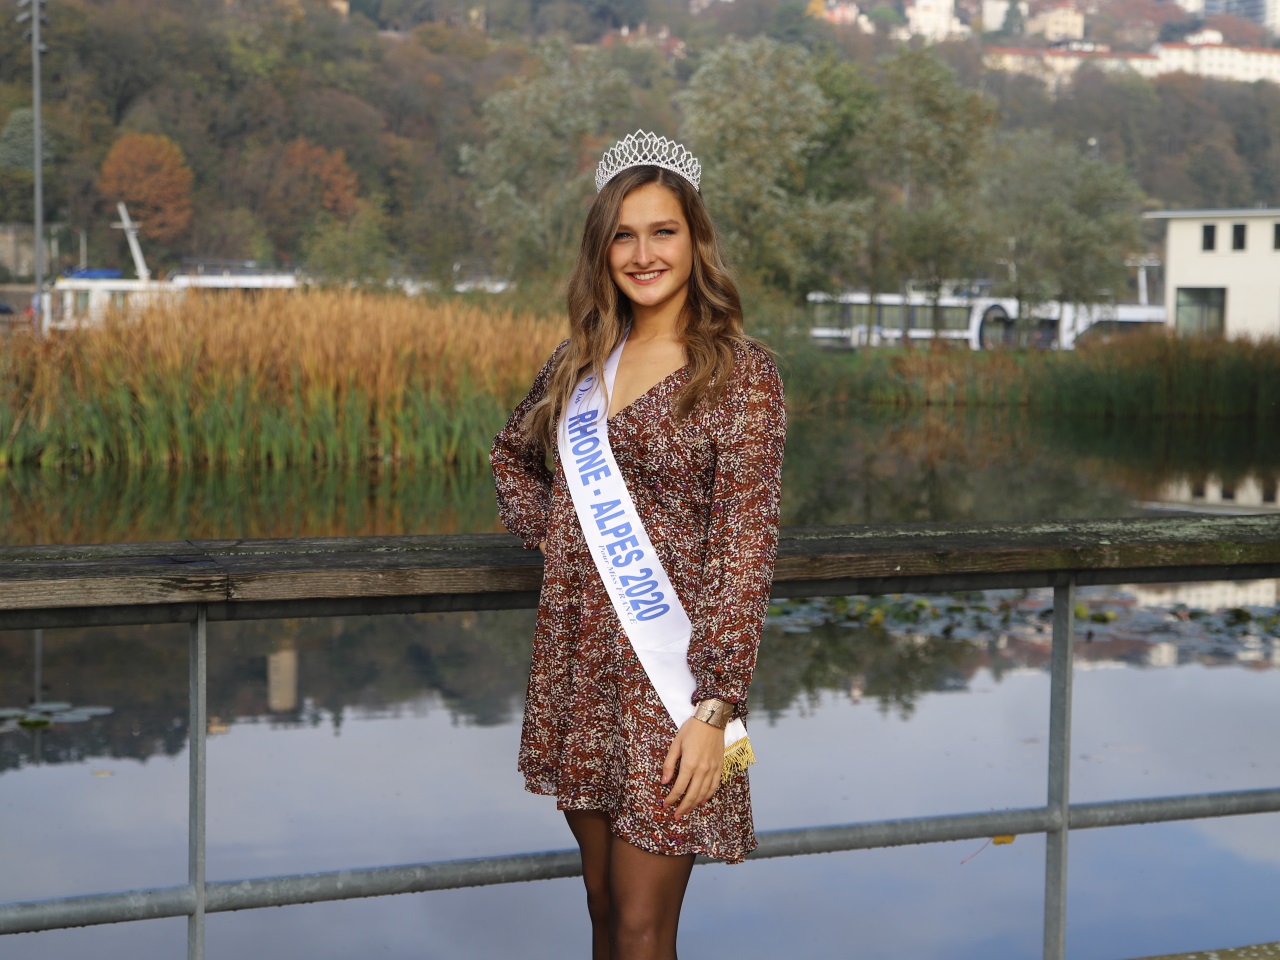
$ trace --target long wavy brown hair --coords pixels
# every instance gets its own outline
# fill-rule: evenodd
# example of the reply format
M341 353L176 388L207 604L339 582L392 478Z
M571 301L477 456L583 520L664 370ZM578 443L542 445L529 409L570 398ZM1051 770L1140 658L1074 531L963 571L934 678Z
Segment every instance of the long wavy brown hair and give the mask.
M622 339L631 320L631 303L614 284L609 267L609 250L615 236L624 198L637 188L652 183L662 184L677 197L692 237L693 263L679 332L691 372L676 398L676 416L683 419L702 402L713 402L721 395L734 367L733 343L746 340L740 297L720 248L714 226L698 191L680 175L659 167L644 165L622 171L599 192L587 215L582 240L568 283L567 300L570 335L551 376L545 397L529 411L523 426L528 435L541 441L545 449L553 447L559 416L574 389L589 372L601 378L605 362Z

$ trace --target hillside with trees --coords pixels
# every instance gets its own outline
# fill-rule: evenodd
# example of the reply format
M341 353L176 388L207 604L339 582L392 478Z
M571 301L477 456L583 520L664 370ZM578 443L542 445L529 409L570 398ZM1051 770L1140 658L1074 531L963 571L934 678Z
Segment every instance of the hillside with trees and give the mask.
M505 276L535 281L562 273L593 189L590 177L602 146L638 126L676 133L703 157L705 192L746 281L797 296L810 288L852 285L894 289L906 278L928 283L959 275L1002 277L1012 248L1040 290L1083 297L1118 285L1114 264L1144 245L1137 215L1143 206L1240 206L1280 201L1280 88L1173 75L1152 80L1084 71L1056 98L1038 81L986 71L976 41L918 48L832 27L792 0L716 2L695 16L674 0L500 0L475 8L434 0L354 0L347 14L315 0L58 0L44 34L45 217L62 226L60 268L72 265L80 231L87 237L90 265L129 267L123 239L110 225L122 199L140 222L147 259L161 272L189 257L270 261L334 278ZM32 221L30 51L16 23L0 22L0 223Z

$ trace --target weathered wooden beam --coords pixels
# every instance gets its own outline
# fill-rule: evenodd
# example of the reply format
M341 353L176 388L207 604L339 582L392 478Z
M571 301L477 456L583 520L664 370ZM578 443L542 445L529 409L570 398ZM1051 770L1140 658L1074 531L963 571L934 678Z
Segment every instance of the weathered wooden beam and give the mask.
M325 610L359 609L361 601L402 597L404 610L452 607L451 597L492 598L484 606L523 605L540 586L542 558L501 533L475 535L276 539L0 548L0 612L156 607L180 604L217 604L226 618L251 614L236 607L304 610L308 601ZM1270 516L1145 518L1140 519L803 528L784 530L775 580L780 594L877 592L884 590L973 588L980 584L1046 585L1069 572L1081 572L1081 582L1122 582L1126 575L1143 581L1280 576L1280 514Z

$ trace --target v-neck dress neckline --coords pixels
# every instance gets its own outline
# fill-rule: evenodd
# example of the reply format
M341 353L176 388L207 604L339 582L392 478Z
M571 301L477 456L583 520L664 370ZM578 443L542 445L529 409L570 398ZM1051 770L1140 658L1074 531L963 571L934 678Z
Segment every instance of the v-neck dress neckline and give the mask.
M614 413L607 417L606 422L610 424L627 413L647 399L658 394L661 388L666 387L670 381L687 372L690 364L686 363L652 385L648 389Z

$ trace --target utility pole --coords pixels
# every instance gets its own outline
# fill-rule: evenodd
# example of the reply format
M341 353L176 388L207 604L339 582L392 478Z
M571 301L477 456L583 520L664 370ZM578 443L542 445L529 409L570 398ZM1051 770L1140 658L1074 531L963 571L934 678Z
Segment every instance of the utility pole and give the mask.
M18 7L23 8L16 18L19 23L31 21L31 27L26 36L30 37L32 45L34 136L33 176L34 182L34 271L35 293L33 304L34 317L37 329L41 336L47 335L47 319L44 315L43 302L44 247L43 196L43 144L41 90L41 54L47 51L40 39L41 26L49 24L40 7L46 0L18 0Z

